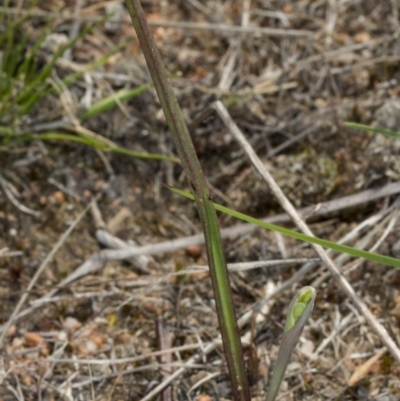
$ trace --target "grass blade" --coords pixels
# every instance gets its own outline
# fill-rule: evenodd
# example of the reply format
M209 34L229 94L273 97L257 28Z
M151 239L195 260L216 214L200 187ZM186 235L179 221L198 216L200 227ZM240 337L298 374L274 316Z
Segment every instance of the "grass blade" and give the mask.
M131 90L122 90L108 97L101 100L93 105L85 111L81 117L83 121L84 120L97 115L113 108L117 106L119 102L127 101L135 97L148 90L153 84L144 84Z
M79 132L75 135L53 132L55 133L29 134L22 134L17 137L17 141L28 141L32 140L53 141L63 141L79 143L98 149L104 152L110 152L110 151L128 156L143 159L176 162L180 161L177 158L161 154L140 152L134 151L121 147L106 139L102 140L100 135L95 137Z
M344 125L350 128L370 132L381 134L383 134L387 136L396 138L400 138L400 133L399 131L395 131L383 128L379 128L351 122L346 122Z
M349 246L343 245L316 237L312 237L298 232L268 223L220 205L214 203L215 209L239 219L258 226L302 241L319 245L329 249L348 254L352 256L358 257L375 262L398 268L400 268L400 260L392 257L354 248ZM193 200L193 195L175 188L169 188L174 192L185 197Z

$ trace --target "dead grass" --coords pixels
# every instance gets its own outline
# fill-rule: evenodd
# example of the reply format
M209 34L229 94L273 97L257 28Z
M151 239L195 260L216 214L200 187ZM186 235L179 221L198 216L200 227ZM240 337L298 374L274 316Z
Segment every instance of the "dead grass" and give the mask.
M5 195L0 200L1 248L5 248L0 268L1 324L5 324L38 268L67 227L97 193L100 198L74 230L39 279L21 310L27 312L12 325L6 336L0 367L0 399L55 399L140 400L166 378L184 366L183 373L172 382L172 400L230 400L229 383L221 349L210 281L206 271L170 276L186 266L206 263L202 245L183 241L181 249L126 261L89 264L90 256L101 248L95 234L99 228L124 241L147 245L190 236L201 232L194 207L165 189L163 183L180 187L187 186L179 166L161 162L147 162L99 152L75 145L32 142L28 147L4 148L0 171L20 204L42 213L36 217L19 210ZM381 123L394 119L381 109L396 100L400 86L398 37L399 21L396 2L217 1L144 2L187 120L193 124L193 140L217 202L258 217L272 216L282 211L248 163L244 153L215 114L194 121L217 97L224 101L237 124L290 200L300 208L400 180L399 146L396 141L346 129L342 122ZM281 393L281 400L400 400L400 370L388 353L381 352L382 344L319 264L299 280L299 286L315 283L319 286L315 311L291 362ZM238 317L254 310L253 318L244 322L242 332L254 399L262 401L276 356L285 310L296 286L273 296L300 267L274 267L232 273L232 284ZM67 115L66 103L77 118L87 105L119 89L150 81L136 40L132 40L124 50L112 57L106 67L88 75L65 92L66 100L48 99L28 123L31 128L57 122ZM398 213L392 196L319 217L310 225L317 236L337 241L353 231L349 244L369 249L381 239L377 252L400 257ZM122 107L85 122L86 127L132 150L169 154L174 152L155 93L150 90ZM400 340L400 274L394 269L332 255L349 281L398 344ZM316 256L309 246L266 232L255 231L233 237L225 242L228 262ZM75 47L69 57L58 64L55 73L60 78L103 55L124 38L134 34L126 12L115 29L98 28ZM73 26L80 29L90 20L105 15L104 3L88 1L78 10L79 18L69 19L76 2L55 0L41 4L30 23L37 28L53 11L63 10L57 21L56 32L69 35ZM174 27L173 21L207 25L207 29ZM242 34L221 29L221 25L244 26ZM221 216L221 227L237 224L228 216ZM70 282L68 278L80 266L81 278ZM359 381L351 383L353 373L360 373ZM166 327L155 322L162 317Z

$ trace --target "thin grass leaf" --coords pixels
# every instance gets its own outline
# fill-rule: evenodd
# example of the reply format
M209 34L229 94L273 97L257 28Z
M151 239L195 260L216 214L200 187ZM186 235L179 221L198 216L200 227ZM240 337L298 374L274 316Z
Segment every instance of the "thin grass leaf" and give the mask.
M7 30L0 37L0 47L9 51L3 51L2 64L0 68L0 122L6 127L13 129L16 134L22 116L28 115L35 106L46 96L52 93L56 93L56 89L48 80L57 60L61 57L66 50L74 46L77 41L109 17L107 16L85 28L79 35L65 45L58 48L43 68L39 69L36 55L49 34L53 31L52 26L56 15L46 23L32 47L28 49L29 33L24 30L24 24L37 1L30 2L30 8L19 18L6 12L1 14L0 18L6 21ZM86 72L105 63L111 55L120 50L127 44L128 40L114 48L103 57L79 71L69 75L62 80L67 86L73 83ZM143 158L141 152L130 152L121 148L121 153ZM2 138L3 143L11 138ZM153 158L147 154L144 158Z
M102 150L106 151L110 149L110 146L99 141L94 140L93 138L89 138L81 136L74 135L61 133L44 133L40 134L23 134L18 136L18 140L15 142L22 142L34 140L49 141L62 141L78 143L82 144Z
M13 121L19 116L26 114L27 107L25 103L26 99L30 104L34 104L37 92L43 89L47 84L45 79L38 79L38 71L36 63L35 56L45 40L48 34L52 32L51 25L52 21L49 21L44 28L41 29L40 34L32 48L26 51L30 37L28 31L23 34L24 30L23 23L13 24L8 29L9 34L8 39L10 47L5 56L2 67L2 71L5 72L10 86L8 91L2 93L3 113L9 113L8 120ZM25 13L23 21L29 16L29 10ZM36 86L32 86L32 82L36 82ZM21 38L17 37L17 33L20 33Z
M11 136L14 132L14 130L8 127L2 126L0 126L0 134L5 134L7 136Z
M351 122L346 122L344 125L350 128L370 132L381 134L383 134L387 136L396 138L400 138L400 133L399 131L395 131L383 128L379 128Z
M66 45L61 46L55 51L50 60L44 68L37 74L35 79L28 85L17 99L17 102L23 102L26 97L30 97L32 92L37 90L37 88L41 86L40 83L44 83L50 75L53 68L58 59L65 53L65 51L71 48L83 37L89 33L96 27L102 23L107 19L107 16L100 20L95 22L84 29L73 39L69 41ZM29 111L33 105L31 101L29 107L23 108L24 114L29 112Z
M129 42L129 40L125 40L103 56L93 62L85 67L80 71L75 72L68 75L62 80L63 84L68 87L74 83L86 73L93 70L106 64L110 57L115 54L124 49Z
M74 135L54 132L56 133L28 134L21 134L16 137L16 142L21 142L34 140L51 141L62 141L78 143L98 149L104 152L114 152L136 158L151 160L175 162L180 162L177 158L170 156L159 154L133 151L119 146L109 141L98 139L100 137L93 137L80 133L80 135ZM1 126L0 131L1 133Z
M400 268L400 260L392 257L354 248L349 246L343 245L316 237L311 237L304 234L268 223L241 213L220 205L214 203L215 209L229 215L239 219L266 229L309 243L317 244L329 249L361 258L393 267ZM174 192L185 197L193 200L193 195L175 188L168 187Z
M80 119L84 120L109 110L117 106L119 102L123 102L128 101L146 91L153 86L150 82L137 87L131 90L122 90L110 96L105 98L94 104L84 112Z
M316 295L316 291L313 287L307 286L300 289L290 304L286 321L283 337L280 346L277 360L270 383L266 401L274 401L277 396L293 351L297 345L305 325L311 315L315 300Z

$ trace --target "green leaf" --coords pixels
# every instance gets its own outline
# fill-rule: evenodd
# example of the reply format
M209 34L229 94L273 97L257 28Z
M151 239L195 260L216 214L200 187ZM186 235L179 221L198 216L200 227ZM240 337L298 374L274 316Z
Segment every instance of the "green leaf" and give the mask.
M305 242L317 244L329 249L348 254L352 256L358 257L375 262L398 268L400 268L400 260L392 257L371 252L354 248L349 246L343 245L316 237L311 237L304 234L265 222L217 204L215 204L215 209L239 219L258 226L264 228L274 231L292 238L298 239ZM193 195L175 188L168 187L174 192L185 197L193 200Z
M65 141L78 143L98 149L104 152L112 151L113 152L141 159L160 160L174 162L180 161L175 157L159 154L133 151L119 146L108 140L102 139L100 135L95 136L90 136L80 132L75 132L78 134L76 135L67 134L54 132L55 133L29 134L21 134L15 139L18 141L38 140L49 141Z
M383 134L387 136L396 138L400 138L400 133L399 131L395 131L383 128L379 128L351 122L346 122L344 125L350 128L376 133L381 134Z
M122 90L108 97L101 100L93 105L85 111L81 117L83 121L84 120L97 115L104 112L117 106L119 102L124 102L129 100L135 97L148 90L153 85L148 83L140 86L131 90Z

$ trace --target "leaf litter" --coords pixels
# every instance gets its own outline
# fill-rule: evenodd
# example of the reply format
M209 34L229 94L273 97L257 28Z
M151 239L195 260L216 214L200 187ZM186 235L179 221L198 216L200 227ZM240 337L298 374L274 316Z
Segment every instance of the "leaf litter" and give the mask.
M18 393L28 400L45 399L143 399L163 380L181 370L167 391L173 400L230 400L231 394L220 341L208 271L191 270L189 266L206 264L203 245L183 240L201 231L194 205L165 189L164 184L189 189L178 165L163 161L145 161L64 142L29 142L24 145L4 144L1 174L17 203L5 194L0 200L1 300L0 324L5 325L45 257L74 220L97 195L96 201L43 271L21 309L29 313L12 323L5 335L0 366L0 397L11 401ZM193 123L192 137L216 202L256 217L274 216L282 211L248 163L242 150L214 113L195 121L217 98L221 100L288 197L298 209L400 181L399 149L391 138L347 129L342 122L351 121L400 130L395 114L400 81L396 35L400 16L396 2L269 2L253 0L244 9L240 1L143 2L188 123ZM313 317L303 333L284 380L280 395L281 400L398 400L400 369L355 309L318 264L308 274L290 282L301 265L266 267L230 273L237 315L242 319L242 330L253 400L265 399L289 300L300 286L320 282ZM72 113L79 120L86 107L123 89L132 89L150 81L136 38L131 40L101 67L89 72L63 91L64 99L54 95L45 98L25 123L24 130L50 128ZM153 88L81 124L86 128L130 150L174 156L174 150ZM395 202L394 194L334 212L318 214L310 223L316 235L337 241L351 232L350 245L372 248L399 211L390 208L388 220L383 212ZM399 271L369 262L359 263L333 255L355 290L399 344ZM259 230L236 235L225 242L228 263L316 256L308 245ZM106 25L101 25L77 42L68 58L57 61L55 69L55 82L102 56L134 33L126 13ZM35 6L28 22L32 30L39 30L55 11L63 10L54 23L53 32L71 35L73 24L78 31L110 9L111 5L88 1L77 8L73 1L55 0ZM121 246L143 246L181 238L181 248L153 255L140 264L137 260L98 262L95 267L86 262L103 247L116 249L115 238ZM396 256L400 225L396 222L377 249L380 253ZM232 227L238 222L221 214L221 227ZM67 280L85 262L87 269L76 280ZM98 243L100 228L114 237ZM26 214L20 204L41 215ZM8 7L18 13L17 5L11 2ZM289 281L285 292L279 289Z

